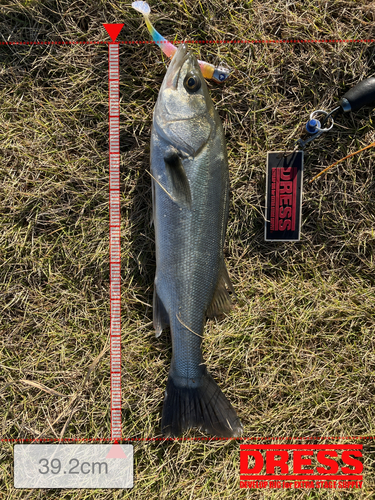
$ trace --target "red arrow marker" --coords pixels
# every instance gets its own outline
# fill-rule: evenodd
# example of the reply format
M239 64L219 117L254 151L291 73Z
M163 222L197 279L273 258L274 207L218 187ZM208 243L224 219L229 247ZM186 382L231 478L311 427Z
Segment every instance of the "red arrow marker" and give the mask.
M107 454L106 458L125 458L126 460L127 456L126 455L119 444L118 444L116 440L115 443L111 448L108 454Z
M121 30L124 25L124 23L122 24L103 24L103 26L114 43Z

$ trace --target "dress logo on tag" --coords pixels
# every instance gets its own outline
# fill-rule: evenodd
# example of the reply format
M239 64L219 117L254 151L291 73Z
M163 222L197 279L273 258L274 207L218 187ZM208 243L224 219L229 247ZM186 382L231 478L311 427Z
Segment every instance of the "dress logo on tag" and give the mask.
M265 241L271 241L275 240L282 241L298 241L300 237L301 215L302 182L303 160L303 152L299 151L287 156L279 152L268 153L267 172L266 211L265 236Z

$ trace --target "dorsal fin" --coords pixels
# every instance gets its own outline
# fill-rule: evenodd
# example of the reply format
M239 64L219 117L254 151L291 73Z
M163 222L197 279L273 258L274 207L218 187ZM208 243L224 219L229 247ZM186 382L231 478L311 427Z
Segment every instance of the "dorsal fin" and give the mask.
M232 303L228 292L226 289L225 284L227 285L231 292L235 294L233 286L230 280L229 275L224 261L223 259L220 271L217 284L212 301L210 305L207 309L206 316L210 318L213 317L218 316L224 313L229 313L232 308Z

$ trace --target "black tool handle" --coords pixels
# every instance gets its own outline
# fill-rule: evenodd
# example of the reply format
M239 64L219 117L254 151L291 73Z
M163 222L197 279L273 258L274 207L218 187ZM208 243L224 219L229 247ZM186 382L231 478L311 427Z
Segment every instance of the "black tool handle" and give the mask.
M371 77L364 80L359 83L347 92L342 98L339 103L345 113L351 111L353 112L357 111L364 106L369 105L375 101L375 77Z

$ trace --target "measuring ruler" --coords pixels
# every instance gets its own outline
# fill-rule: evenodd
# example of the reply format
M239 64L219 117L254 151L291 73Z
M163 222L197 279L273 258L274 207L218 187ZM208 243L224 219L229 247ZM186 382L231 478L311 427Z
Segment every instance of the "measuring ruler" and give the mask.
M109 104L109 190L110 232L110 357L111 391L111 440L120 440L122 436L121 387L121 259L120 236L120 135L119 126L120 114L119 91L119 44L114 42L124 24L106 24L104 26L111 38L113 43L109 43L108 48L109 67L108 74Z

